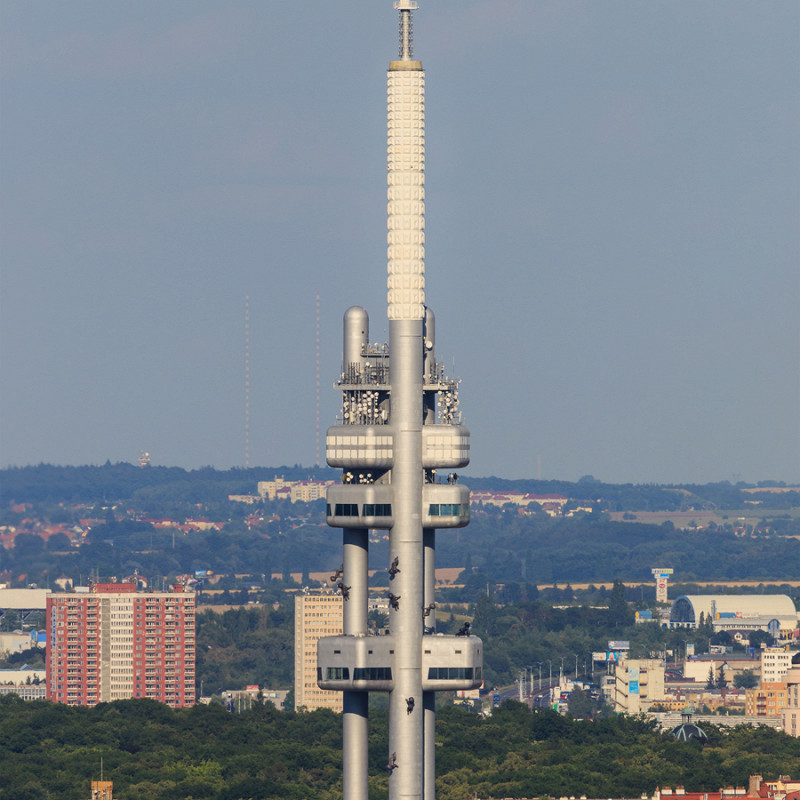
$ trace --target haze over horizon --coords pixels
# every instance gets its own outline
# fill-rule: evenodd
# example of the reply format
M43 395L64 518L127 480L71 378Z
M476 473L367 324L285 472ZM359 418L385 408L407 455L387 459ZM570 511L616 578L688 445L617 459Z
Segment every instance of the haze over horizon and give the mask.
M542 479L577 480L588 473L607 483L699 483L773 480L800 484L800 55L797 47L800 7L795 1L679 0L669 3L497 0L422 0L415 16L415 51L426 69L427 299L437 316L437 355L460 378L463 419L472 432L472 475ZM372 341L386 341L385 69L396 52L396 19L390 0L338 5L264 4L253 1L116 4L89 2L39 5L9 0L0 7L0 280L0 465L132 463L146 449L157 466L244 465L244 295L250 296L250 465L315 462L315 300L320 295L320 439L336 419L342 313L356 303L370 311Z

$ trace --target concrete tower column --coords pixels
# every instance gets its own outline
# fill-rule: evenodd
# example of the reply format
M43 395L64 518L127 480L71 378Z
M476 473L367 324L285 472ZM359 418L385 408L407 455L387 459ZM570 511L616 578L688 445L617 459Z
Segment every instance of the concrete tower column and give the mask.
M397 558L400 571L395 578L393 592L397 597L396 608L390 608L390 628L395 644L392 669L393 687L390 697L389 722L389 750L395 754L397 766L390 778L390 800L422 798L422 773L420 762L423 739L421 660L423 582L421 505L422 485L421 453L422 387L422 324L421 320L391 320L390 333L392 403L391 422L394 435L394 462L392 470L393 525L390 531L390 558Z
M435 692L426 690L423 694L424 730L423 800L435 800ZM424 588L423 604L425 609L431 609L424 623L430 632L435 632L436 625L435 610L431 608L435 601L435 529L425 528L423 532Z

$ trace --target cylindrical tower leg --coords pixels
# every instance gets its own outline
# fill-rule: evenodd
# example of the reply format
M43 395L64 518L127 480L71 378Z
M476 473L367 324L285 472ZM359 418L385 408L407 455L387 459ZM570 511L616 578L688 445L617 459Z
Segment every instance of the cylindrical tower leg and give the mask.
M423 796L424 800L435 800L435 692L426 690L423 694L424 726L424 762L423 766L424 776Z
M368 800L368 702L369 694L365 692L343 692L343 800Z
M348 635L367 634L368 600L368 529L343 529L343 581L348 590L347 598L343 604L343 634Z
M424 563L424 604L426 609L431 607L435 601L435 529L426 527L423 531ZM430 613L426 618L425 624L431 633L435 632L436 624L435 613L432 609Z
M368 800L368 692L343 692L343 800ZM343 581L347 589L347 598L343 604L343 631L345 635L367 634L368 554L368 531L364 529L343 529Z

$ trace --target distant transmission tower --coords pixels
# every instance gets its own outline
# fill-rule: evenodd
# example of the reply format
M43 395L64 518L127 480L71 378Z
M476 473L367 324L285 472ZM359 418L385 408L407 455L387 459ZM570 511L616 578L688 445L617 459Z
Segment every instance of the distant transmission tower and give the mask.
M250 384L250 349L249 316L249 293L246 293L245 302L245 444L245 468L249 469L249 438L250 416L249 406Z
M316 390L315 423L315 466L319 466L321 462L320 449L320 294L318 290L316 293L316 333L315 348L316 370L316 382L315 386Z

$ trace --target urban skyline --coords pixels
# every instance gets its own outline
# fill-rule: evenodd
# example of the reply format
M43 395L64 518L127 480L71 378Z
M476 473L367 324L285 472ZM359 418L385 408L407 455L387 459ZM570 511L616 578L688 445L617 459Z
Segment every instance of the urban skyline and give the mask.
M800 481L798 260L798 4L677 0L667 6L618 1L555 4L466 0L422 7L418 45L430 56L428 146L434 179L428 201L428 256L443 349L464 381L474 474L576 480L584 474L614 482ZM44 10L13 0L3 5L2 46L2 375L0 464L133 462L144 448L156 464L224 467L244 464L244 305L250 293L251 389L250 464L314 463L315 299L320 294L321 419L331 419L341 309L353 303L376 309L383 293L366 278L382 260L381 93L379 45L394 33L380 2L320 10L312 18L292 4L268 9L255 2L114 5L83 2ZM498 398L485 368L497 376L514 376L515 388ZM462 304L477 308L478 324L464 324ZM334 52L341 71L326 69Z

